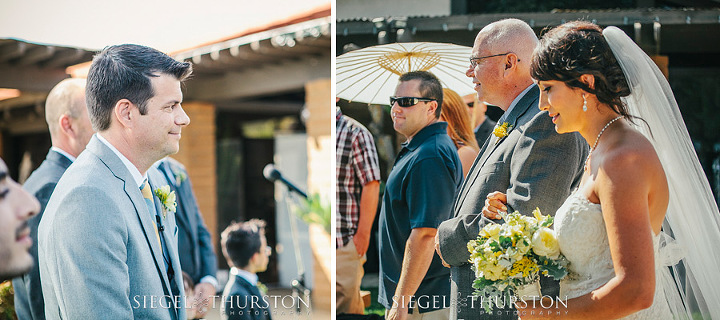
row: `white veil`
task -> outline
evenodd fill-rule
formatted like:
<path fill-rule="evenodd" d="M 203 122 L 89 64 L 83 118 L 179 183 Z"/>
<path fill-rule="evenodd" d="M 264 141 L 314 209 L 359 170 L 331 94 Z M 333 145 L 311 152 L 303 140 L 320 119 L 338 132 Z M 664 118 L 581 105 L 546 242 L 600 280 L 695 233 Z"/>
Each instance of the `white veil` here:
<path fill-rule="evenodd" d="M 644 119 L 648 126 L 639 121 L 637 128 L 652 142 L 666 172 L 670 193 L 669 206 L 663 226 L 664 238 L 668 240 L 661 250 L 659 260 L 670 267 L 659 268 L 661 282 L 673 313 L 676 319 L 692 319 L 700 315 L 704 319 L 720 319 L 720 214 L 708 182 L 698 159 L 675 99 L 668 82 L 655 64 L 623 31 L 615 27 L 607 27 L 603 33 L 623 71 L 632 93 L 623 99 L 630 114 Z M 675 239 L 675 244 L 671 243 L 672 239 L 668 235 Z"/>

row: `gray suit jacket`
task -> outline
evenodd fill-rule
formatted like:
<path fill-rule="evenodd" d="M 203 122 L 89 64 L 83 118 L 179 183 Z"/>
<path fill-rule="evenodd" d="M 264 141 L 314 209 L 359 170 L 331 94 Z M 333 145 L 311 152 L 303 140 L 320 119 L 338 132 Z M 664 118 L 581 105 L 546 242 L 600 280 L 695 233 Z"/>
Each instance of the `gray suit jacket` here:
<path fill-rule="evenodd" d="M 23 188 L 37 198 L 41 206 L 41 210 L 38 215 L 31 218 L 28 222 L 31 231 L 30 234 L 33 241 L 31 249 L 31 253 L 34 259 L 34 265 L 30 272 L 20 277 L 13 279 L 13 287 L 15 292 L 14 301 L 15 308 L 18 319 L 45 319 L 44 310 L 44 305 L 38 265 L 38 238 L 37 236 L 38 226 L 49 199 L 62 175 L 68 167 L 72 164 L 71 160 L 56 151 L 50 150 L 42 163 L 30 176 L 24 183 Z"/>
<path fill-rule="evenodd" d="M 94 135 L 85 150 L 63 175 L 49 201 L 39 228 L 39 263 L 45 306 L 46 318 L 54 319 L 186 319 L 184 308 L 176 309 L 171 301 L 172 285 L 178 288 L 180 308 L 185 304 L 181 272 L 177 252 L 167 228 L 159 234 L 166 239 L 171 264 L 175 270 L 174 278 L 169 280 L 150 214 L 136 182 L 118 157 Z"/>
<path fill-rule="evenodd" d="M 202 278 L 209 275 L 215 278 L 217 271 L 217 257 L 214 250 L 211 236 L 201 216 L 188 174 L 183 165 L 176 160 L 168 157 L 158 162 L 154 167 L 152 179 L 156 179 L 155 174 L 159 174 L 156 181 L 163 181 L 162 184 L 168 184 L 177 196 L 177 210 L 174 216 L 178 225 L 177 244 L 182 270 L 190 276 L 194 283 L 198 283 Z"/>
<path fill-rule="evenodd" d="M 578 133 L 557 134 L 549 116 L 538 109 L 539 89 L 535 85 L 515 106 L 505 119 L 512 127 L 507 137 L 499 138 L 493 135 L 486 141 L 467 176 L 454 205 L 454 218 L 444 222 L 438 227 L 440 251 L 445 261 L 451 265 L 451 283 L 453 302 L 451 306 L 451 319 L 497 319 L 489 315 L 485 315 L 477 302 L 473 305 L 469 298 L 474 290 L 472 286 L 475 276 L 468 261 L 470 256 L 465 246 L 469 240 L 477 238 L 480 229 L 490 221 L 481 214 L 487 196 L 490 192 L 499 191 L 507 194 L 509 207 L 525 215 L 532 215 L 532 211 L 537 207 L 545 214 L 553 215 L 580 180 L 582 173 L 582 165 L 588 151 L 588 145 Z"/>

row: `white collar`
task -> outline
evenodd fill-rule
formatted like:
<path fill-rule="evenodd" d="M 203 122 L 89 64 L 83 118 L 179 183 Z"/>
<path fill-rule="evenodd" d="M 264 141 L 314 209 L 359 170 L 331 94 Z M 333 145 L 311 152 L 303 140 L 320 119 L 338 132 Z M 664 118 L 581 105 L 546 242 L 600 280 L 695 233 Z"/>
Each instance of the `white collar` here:
<path fill-rule="evenodd" d="M 258 278 L 257 274 L 249 272 L 245 270 L 234 267 L 232 267 L 230 272 L 233 275 L 242 277 L 244 279 L 254 286 L 257 286 Z"/>
<path fill-rule="evenodd" d="M 515 98 L 512 102 L 511 104 L 505 112 L 504 114 L 509 114 L 511 111 L 528 91 L 536 84 L 533 83 L 525 89 L 517 96 Z"/>
<path fill-rule="evenodd" d="M 108 141 L 99 134 L 101 133 L 97 133 L 96 135 L 98 139 L 115 153 L 120 159 L 132 176 L 136 183 L 139 188 L 143 185 L 144 182 L 147 178 L 147 174 L 143 175 L 141 174 L 135 165 L 134 165 Z"/>
<path fill-rule="evenodd" d="M 57 147 L 53 146 L 52 145 L 51 150 L 56 152 L 59 153 L 67 158 L 72 162 L 73 162 L 77 159 L 76 158 L 65 151 Z"/>

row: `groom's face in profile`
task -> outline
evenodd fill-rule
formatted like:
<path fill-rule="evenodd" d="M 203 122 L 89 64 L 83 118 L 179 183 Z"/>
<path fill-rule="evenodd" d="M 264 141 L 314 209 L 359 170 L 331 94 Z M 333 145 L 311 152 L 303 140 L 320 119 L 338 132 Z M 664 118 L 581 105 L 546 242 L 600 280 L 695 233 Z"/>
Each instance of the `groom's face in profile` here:
<path fill-rule="evenodd" d="M 21 188 L 19 184 L 12 180 L 9 176 L 7 167 L 4 162 L 0 159 L 0 281 L 18 276 L 28 272 L 33 265 L 33 259 L 29 252 L 32 242 L 30 235 L 30 230 L 27 224 L 27 220 L 38 212 L 40 208 L 38 201 L 31 195 Z"/>
<path fill-rule="evenodd" d="M 190 119 L 182 108 L 181 104 L 183 97 L 179 80 L 170 75 L 164 74 L 159 74 L 159 76 L 150 78 L 153 89 L 154 96 L 147 101 L 146 106 L 146 114 L 138 117 L 138 129 L 135 134 L 137 139 L 143 146 L 143 150 L 147 150 L 147 155 L 154 161 L 161 159 L 168 155 L 178 153 L 182 129 L 190 123 Z"/>

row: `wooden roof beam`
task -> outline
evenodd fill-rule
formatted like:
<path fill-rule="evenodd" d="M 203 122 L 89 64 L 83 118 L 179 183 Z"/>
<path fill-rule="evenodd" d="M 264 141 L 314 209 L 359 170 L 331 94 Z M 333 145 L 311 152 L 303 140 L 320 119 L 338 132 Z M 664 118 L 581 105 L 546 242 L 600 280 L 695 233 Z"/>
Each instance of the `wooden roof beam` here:
<path fill-rule="evenodd" d="M 249 97 L 254 97 L 273 94 L 295 90 L 303 90 L 305 83 L 312 80 L 331 77 L 330 58 L 328 54 L 320 58 L 312 58 L 290 63 L 279 63 L 242 71 L 235 71 L 229 72 L 219 77 L 205 79 L 201 82 L 188 82 L 186 95 L 187 99 L 192 99 L 210 101 L 226 100 Z"/>
<path fill-rule="evenodd" d="M 0 62 L 5 62 L 12 59 L 22 56 L 25 52 L 27 50 L 28 44 L 23 42 L 11 42 L 0 47 Z"/>
<path fill-rule="evenodd" d="M 41 62 L 50 59 L 54 54 L 57 49 L 53 46 L 36 46 L 29 50 L 23 55 L 17 59 L 16 64 L 19 66 L 27 66 Z"/>

